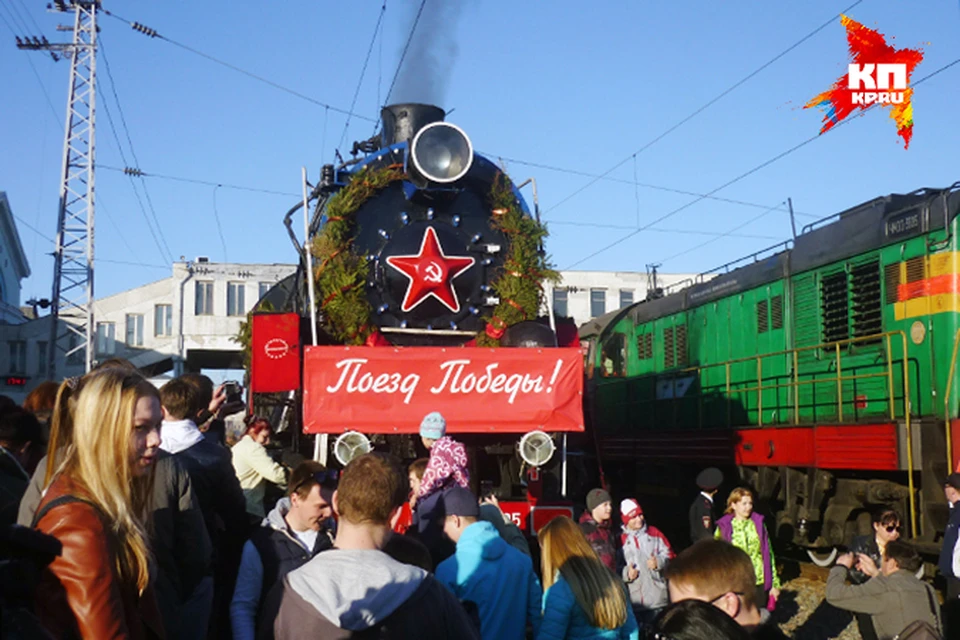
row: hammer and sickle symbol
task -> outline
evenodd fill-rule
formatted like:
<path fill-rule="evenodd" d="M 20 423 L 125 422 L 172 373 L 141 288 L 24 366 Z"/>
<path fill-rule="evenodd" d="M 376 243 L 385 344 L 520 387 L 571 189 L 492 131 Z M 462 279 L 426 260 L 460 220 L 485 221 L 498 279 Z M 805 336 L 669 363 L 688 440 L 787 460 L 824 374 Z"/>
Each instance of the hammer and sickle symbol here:
<path fill-rule="evenodd" d="M 442 268 L 435 262 L 429 262 L 425 269 L 424 281 L 432 283 L 442 283 Z"/>

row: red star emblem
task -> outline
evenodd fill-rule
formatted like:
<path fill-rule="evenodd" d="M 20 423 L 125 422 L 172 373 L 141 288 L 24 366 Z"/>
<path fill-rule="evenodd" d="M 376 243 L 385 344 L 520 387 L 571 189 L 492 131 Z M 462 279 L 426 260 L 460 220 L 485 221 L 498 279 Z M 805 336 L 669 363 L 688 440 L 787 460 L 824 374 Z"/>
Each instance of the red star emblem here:
<path fill-rule="evenodd" d="M 387 264 L 398 271 L 409 279 L 408 287 L 401 306 L 402 312 L 409 312 L 432 295 L 452 312 L 457 313 L 460 309 L 460 302 L 453 288 L 453 280 L 471 267 L 476 262 L 472 256 L 445 256 L 434 227 L 427 227 L 422 240 L 419 253 L 415 255 L 391 256 L 386 258 Z"/>

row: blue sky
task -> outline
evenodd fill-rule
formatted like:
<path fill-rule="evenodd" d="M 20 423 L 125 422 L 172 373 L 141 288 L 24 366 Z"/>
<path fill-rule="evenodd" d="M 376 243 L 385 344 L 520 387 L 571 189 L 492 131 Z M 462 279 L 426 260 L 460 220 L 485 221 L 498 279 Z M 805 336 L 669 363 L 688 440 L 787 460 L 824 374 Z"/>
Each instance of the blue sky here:
<path fill-rule="evenodd" d="M 411 49 L 430 43 L 446 85 L 433 91 L 481 152 L 503 159 L 516 182 L 535 176 L 551 234 L 547 248 L 558 268 L 643 271 L 647 263 L 662 262 L 664 272 L 700 272 L 789 237 L 788 214 L 757 208 L 706 198 L 595 257 L 584 258 L 696 198 L 632 183 L 706 194 L 817 133 L 821 113 L 800 108 L 847 70 L 845 31 L 836 20 L 688 122 L 632 158 L 632 154 L 856 1 L 808 0 L 801 2 L 601 2 L 472 0 L 455 5 L 428 0 Z M 129 165 L 133 163 L 112 91 L 116 90 L 141 169 L 149 173 L 297 194 L 302 164 L 315 178 L 340 142 L 346 117 L 216 64 L 165 41 L 144 37 L 119 20 L 101 15 L 101 39 L 114 83 L 100 57 L 101 98 L 112 112 Z M 335 107 L 349 109 L 383 2 L 167 0 L 115 1 L 103 5 L 125 19 L 146 24 L 165 36 Z M 948 185 L 960 179 L 960 127 L 956 126 L 960 64 L 915 88 L 914 138 L 905 151 L 886 112 L 874 110 L 715 194 L 771 208 L 791 196 L 800 225 L 880 195 Z M 52 42 L 65 37 L 54 29 L 66 17 L 47 13 L 41 0 L 2 0 L 0 14 L 0 69 L 5 95 L 0 113 L 0 189 L 8 193 L 34 275 L 24 283 L 23 299 L 50 295 L 63 115 L 69 64 L 15 48 L 12 37 L 35 23 Z M 298 198 L 147 177 L 146 186 L 171 255 L 246 262 L 293 262 L 294 255 L 280 218 Z M 97 174 L 96 291 L 99 297 L 168 276 L 169 266 L 150 234 L 128 177 L 104 168 Z M 888 35 L 898 47 L 924 47 L 925 55 L 914 81 L 960 57 L 960 4 L 955 0 L 861 0 L 848 14 Z M 420 1 L 387 0 L 382 33 L 374 43 L 354 111 L 373 119 L 384 100 Z M 124 166 L 102 105 L 98 113 L 97 161 L 106 167 Z M 353 117 L 341 150 L 373 133 L 374 123 Z M 629 161 L 573 197 L 591 178 L 521 164 L 531 163 L 601 175 L 627 157 Z M 214 216 L 221 218 L 225 253 Z"/>

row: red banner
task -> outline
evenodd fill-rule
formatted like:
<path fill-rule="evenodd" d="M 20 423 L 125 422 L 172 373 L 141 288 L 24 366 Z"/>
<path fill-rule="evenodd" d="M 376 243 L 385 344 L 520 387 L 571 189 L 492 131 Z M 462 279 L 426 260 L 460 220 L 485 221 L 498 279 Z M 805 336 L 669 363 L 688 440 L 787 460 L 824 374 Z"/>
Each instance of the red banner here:
<path fill-rule="evenodd" d="M 382 434 L 418 433 L 421 420 L 428 412 L 439 411 L 445 416 L 449 433 L 522 433 L 536 429 L 548 431 L 583 431 L 582 396 L 582 356 L 579 349 L 567 348 L 539 349 L 517 348 L 448 348 L 426 347 L 392 348 L 362 347 L 306 347 L 304 359 L 304 430 L 308 433 L 341 433 L 348 430 Z"/>
<path fill-rule="evenodd" d="M 257 313 L 252 315 L 251 377 L 251 391 L 259 393 L 280 392 L 294 390 L 300 388 L 300 315 L 293 313 Z"/>

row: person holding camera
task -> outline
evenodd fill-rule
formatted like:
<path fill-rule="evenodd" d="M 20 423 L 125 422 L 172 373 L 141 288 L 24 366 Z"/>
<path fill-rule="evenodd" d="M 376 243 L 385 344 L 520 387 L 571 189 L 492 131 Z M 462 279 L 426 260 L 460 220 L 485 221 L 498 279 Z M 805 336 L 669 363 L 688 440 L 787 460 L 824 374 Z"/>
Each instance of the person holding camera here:
<path fill-rule="evenodd" d="M 247 420 L 247 427 L 242 438 L 232 447 L 232 462 L 245 497 L 247 513 L 255 518 L 257 525 L 265 517 L 264 496 L 267 481 L 282 486 L 286 484 L 287 476 L 286 468 L 272 459 L 266 449 L 272 434 L 272 426 L 266 419 L 251 415 Z"/>

